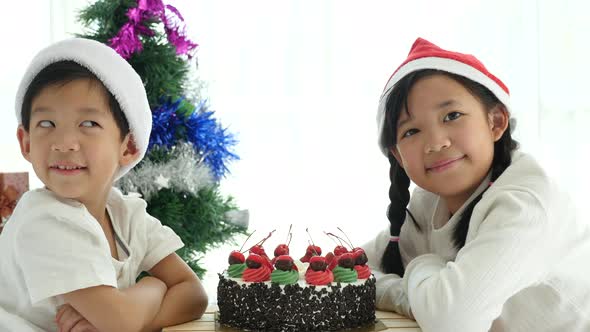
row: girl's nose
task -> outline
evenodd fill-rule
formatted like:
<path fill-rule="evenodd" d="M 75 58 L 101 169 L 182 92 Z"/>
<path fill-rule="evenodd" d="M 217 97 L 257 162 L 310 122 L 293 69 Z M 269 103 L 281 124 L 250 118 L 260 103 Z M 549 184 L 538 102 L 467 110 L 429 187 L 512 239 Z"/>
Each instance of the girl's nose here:
<path fill-rule="evenodd" d="M 51 146 L 52 151 L 61 152 L 70 152 L 79 151 L 80 147 L 79 141 L 75 134 L 71 132 L 62 132 L 64 133 L 58 134 Z"/>
<path fill-rule="evenodd" d="M 429 135 L 427 143 L 425 146 L 425 153 L 432 153 L 439 152 L 450 147 L 451 143 L 450 139 L 447 134 L 443 132 L 434 133 Z"/>

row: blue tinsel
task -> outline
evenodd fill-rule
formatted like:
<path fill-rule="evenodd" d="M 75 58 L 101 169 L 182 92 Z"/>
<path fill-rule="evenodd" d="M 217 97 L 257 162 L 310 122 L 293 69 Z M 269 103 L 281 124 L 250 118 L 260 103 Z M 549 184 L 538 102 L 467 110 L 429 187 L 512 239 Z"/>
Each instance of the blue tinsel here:
<path fill-rule="evenodd" d="M 178 141 L 190 142 L 194 147 L 196 153 L 204 157 L 204 161 L 211 169 L 217 180 L 223 177 L 229 171 L 226 164 L 228 161 L 239 159 L 237 155 L 231 152 L 230 148 L 234 146 L 237 142 L 232 134 L 222 127 L 213 116 L 214 112 L 208 110 L 206 101 L 199 102 L 194 112 L 188 116 L 177 113 L 182 103 L 183 99 L 172 101 L 168 98 L 168 100 L 162 99 L 159 107 L 153 111 L 152 117 L 153 125 L 148 148 L 148 152 L 155 145 L 168 148 L 168 149 L 177 144 Z"/>
<path fill-rule="evenodd" d="M 197 106 L 196 110 L 189 116 L 185 123 L 187 139 L 197 148 L 198 152 L 205 156 L 204 160 L 211 168 L 214 174 L 218 179 L 224 176 L 229 171 L 226 165 L 228 161 L 239 159 L 237 155 L 228 150 L 234 146 L 237 142 L 233 135 L 220 125 L 213 116 L 214 112 L 207 109 L 206 101 L 201 101 Z"/>
<path fill-rule="evenodd" d="M 170 148 L 175 145 L 178 139 L 176 134 L 178 126 L 182 125 L 183 120 L 176 113 L 181 103 L 182 99 L 178 99 L 177 101 L 173 102 L 162 99 L 160 106 L 152 111 L 152 129 L 149 141 L 148 150 L 149 152 L 155 144 L 162 147 Z"/>

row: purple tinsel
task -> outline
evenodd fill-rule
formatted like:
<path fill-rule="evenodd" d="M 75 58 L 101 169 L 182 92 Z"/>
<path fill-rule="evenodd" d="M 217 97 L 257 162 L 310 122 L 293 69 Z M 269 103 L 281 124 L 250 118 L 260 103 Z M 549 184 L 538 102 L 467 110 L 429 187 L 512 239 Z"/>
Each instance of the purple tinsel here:
<path fill-rule="evenodd" d="M 143 46 L 136 31 L 135 26 L 130 23 L 126 23 L 120 30 L 118 34 L 114 37 L 109 40 L 110 46 L 114 49 L 125 59 L 129 59 L 134 52 L 140 52 L 143 48 Z"/>
<path fill-rule="evenodd" d="M 226 165 L 229 161 L 240 159 L 230 150 L 237 142 L 231 133 L 222 127 L 213 116 L 214 112 L 208 110 L 206 101 L 202 101 L 196 106 L 196 110 L 187 116 L 177 113 L 185 100 L 181 98 L 175 101 L 162 99 L 159 107 L 152 112 L 153 125 L 148 148 L 149 152 L 155 145 L 169 149 L 180 141 L 190 142 L 193 146 L 196 153 L 204 157 L 204 161 L 211 169 L 217 181 L 229 171 Z"/>
<path fill-rule="evenodd" d="M 163 22 L 168 41 L 175 46 L 177 55 L 186 54 L 190 59 L 194 55 L 194 51 L 198 45 L 188 39 L 185 35 L 184 19 L 178 10 L 174 7 L 170 5 L 164 5 L 162 0 L 137 0 L 138 6 L 128 10 L 126 14 L 129 20 L 119 31 L 117 35 L 109 40 L 110 46 L 118 52 L 124 59 L 129 59 L 134 53 L 140 52 L 143 48 L 138 35 L 152 36 L 156 34 L 154 32 L 143 24 L 146 19 L 153 18 L 157 18 Z M 170 13 L 175 15 L 166 15 Z"/>

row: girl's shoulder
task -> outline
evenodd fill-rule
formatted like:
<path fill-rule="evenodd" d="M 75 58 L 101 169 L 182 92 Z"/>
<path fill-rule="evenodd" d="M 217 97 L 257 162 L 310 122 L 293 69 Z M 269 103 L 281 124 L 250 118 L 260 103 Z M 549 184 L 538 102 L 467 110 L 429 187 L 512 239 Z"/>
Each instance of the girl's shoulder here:
<path fill-rule="evenodd" d="M 516 191 L 529 193 L 537 199 L 542 202 L 564 194 L 559 184 L 546 172 L 538 161 L 531 155 L 517 150 L 513 154 L 512 163 L 498 178 L 488 192 L 493 193 Z"/>
<path fill-rule="evenodd" d="M 505 213 L 507 219 L 523 220 L 528 218 L 532 224 L 539 226 L 556 227 L 564 227 L 564 225 L 576 222 L 575 212 L 576 208 L 570 195 L 564 191 L 561 185 L 555 181 L 531 155 L 518 151 L 514 153 L 512 163 L 492 185 L 483 197 L 477 208 L 484 215 L 491 209 L 499 209 L 503 211 L 497 211 L 498 215 Z"/>

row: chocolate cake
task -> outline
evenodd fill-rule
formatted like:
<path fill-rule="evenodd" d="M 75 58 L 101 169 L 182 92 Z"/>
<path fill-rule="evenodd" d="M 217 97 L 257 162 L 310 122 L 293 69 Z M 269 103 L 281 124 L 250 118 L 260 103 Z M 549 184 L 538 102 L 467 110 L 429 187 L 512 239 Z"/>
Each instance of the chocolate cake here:
<path fill-rule="evenodd" d="M 219 278 L 217 301 L 219 309 L 218 323 L 243 330 L 260 331 L 333 331 L 367 326 L 375 323 L 375 279 L 367 265 L 367 258 L 363 249 L 350 247 L 351 251 L 340 245 L 325 256 L 321 256 L 321 247 L 309 245 L 304 256 L 297 263 L 290 257 L 288 245 L 282 243 L 276 247 L 272 261 L 261 246 L 271 234 L 248 250 L 250 254 L 246 260 L 241 251 L 232 251 L 228 259 L 229 267 Z"/>
<path fill-rule="evenodd" d="M 282 285 L 271 282 L 244 282 L 219 273 L 218 296 L 219 322 L 225 325 L 246 330 L 261 331 L 333 331 L 369 325 L 375 323 L 375 277 L 351 283 L 332 282 L 326 286 L 319 286 L 309 285 L 302 281 L 294 284 Z"/>

